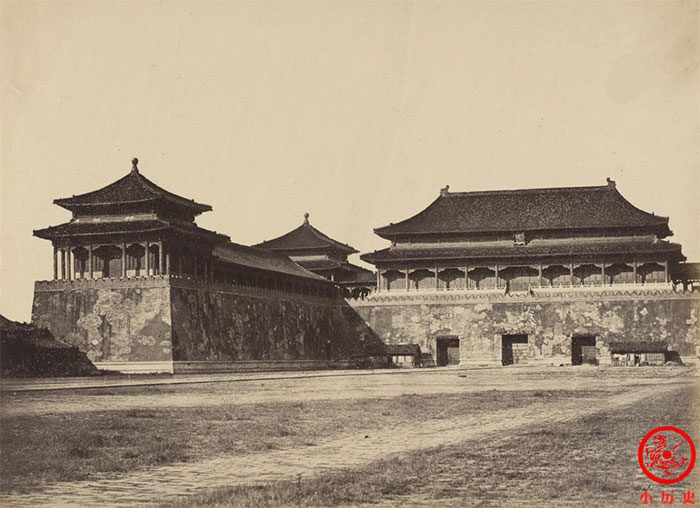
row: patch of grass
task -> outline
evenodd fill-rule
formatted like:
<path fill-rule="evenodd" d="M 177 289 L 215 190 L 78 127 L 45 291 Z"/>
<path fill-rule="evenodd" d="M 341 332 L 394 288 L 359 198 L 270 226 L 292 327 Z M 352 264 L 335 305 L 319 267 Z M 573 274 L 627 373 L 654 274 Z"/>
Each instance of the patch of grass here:
<path fill-rule="evenodd" d="M 131 410 L 124 411 L 124 416 L 128 418 L 157 418 L 158 416 L 156 412 L 151 410 L 144 410 L 135 409 Z"/>
<path fill-rule="evenodd" d="M 636 408 L 613 409 L 577 421 L 550 425 L 543 422 L 542 427 L 499 437 L 416 452 L 375 462 L 363 468 L 328 473 L 309 479 L 219 489 L 183 500 L 178 506 L 330 506 L 372 504 L 381 501 L 410 505 L 432 503 L 457 506 L 490 505 L 497 506 L 527 504 L 540 506 L 560 504 L 614 506 L 639 506 L 639 494 L 650 484 L 639 472 L 636 456 L 639 441 L 649 429 L 659 425 L 675 425 L 695 433 L 700 422 L 694 408 L 695 394 L 693 388 L 685 387 L 670 396 L 657 397 Z M 697 489 L 698 474 L 664 490 L 679 492 Z M 651 493 L 660 496 L 660 486 L 651 486 Z"/>
<path fill-rule="evenodd" d="M 36 491 L 42 482 L 71 481 L 90 478 L 96 472 L 123 472 L 181 462 L 199 460 L 221 454 L 242 454 L 293 447 L 314 446 L 318 440 L 351 432 L 368 432 L 388 425 L 415 424 L 435 418 L 441 419 L 462 414 L 476 414 L 527 405 L 540 402 L 527 391 L 508 392 L 503 390 L 457 394 L 413 395 L 385 398 L 245 405 L 163 409 L 131 409 L 119 411 L 92 411 L 31 416 L 0 417 L 0 466 L 1 472 L 0 491 Z M 554 392 L 553 399 L 575 396 L 595 401 L 596 391 L 562 391 Z"/>

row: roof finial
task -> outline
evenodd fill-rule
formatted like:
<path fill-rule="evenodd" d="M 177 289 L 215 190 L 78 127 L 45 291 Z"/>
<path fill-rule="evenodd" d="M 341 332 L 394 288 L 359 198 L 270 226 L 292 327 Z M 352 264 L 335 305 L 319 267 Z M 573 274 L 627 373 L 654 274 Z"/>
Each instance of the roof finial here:
<path fill-rule="evenodd" d="M 446 185 L 445 187 L 440 190 L 440 195 L 443 196 L 447 195 L 449 192 L 449 185 Z"/>
<path fill-rule="evenodd" d="M 309 222 L 309 214 L 310 213 L 306 212 L 304 214 L 304 224 L 308 224 Z"/>
<path fill-rule="evenodd" d="M 615 188 L 616 186 L 616 182 L 609 177 L 606 178 L 608 187 Z"/>
<path fill-rule="evenodd" d="M 133 158 L 131 162 L 132 162 L 132 170 L 130 171 L 138 173 L 138 158 Z"/>

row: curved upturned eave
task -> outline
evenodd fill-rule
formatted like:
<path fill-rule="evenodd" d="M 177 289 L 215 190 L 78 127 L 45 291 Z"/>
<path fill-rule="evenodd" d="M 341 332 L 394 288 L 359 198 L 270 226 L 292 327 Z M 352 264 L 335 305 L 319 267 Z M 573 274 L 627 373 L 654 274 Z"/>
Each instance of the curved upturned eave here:
<path fill-rule="evenodd" d="M 230 240 L 229 236 L 193 225 L 158 219 L 144 221 L 128 221 L 113 223 L 100 223 L 82 224 L 82 232 L 80 226 L 75 226 L 74 221 L 33 231 L 33 236 L 52 241 L 58 239 L 84 237 L 97 237 L 115 235 L 152 233 L 162 231 L 175 231 L 186 235 L 204 237 L 216 242 L 225 242 Z M 109 229 L 98 229 L 104 226 L 109 226 Z"/>
<path fill-rule="evenodd" d="M 255 247 L 274 251 L 316 250 L 332 248 L 350 254 L 358 253 L 359 251 L 348 245 L 340 242 L 331 238 L 307 223 L 305 223 L 290 231 L 280 236 L 254 245 Z M 284 242 L 294 238 L 299 232 L 307 229 L 320 243 L 316 245 L 292 244 L 285 245 Z"/>
<path fill-rule="evenodd" d="M 603 257 L 623 254 L 626 250 L 610 248 L 615 246 L 615 244 L 595 246 L 594 250 L 583 249 L 582 246 L 571 246 L 571 248 L 558 251 L 554 250 L 549 251 L 544 247 L 533 249 L 527 246 L 506 248 L 481 249 L 481 252 L 468 249 L 450 248 L 447 244 L 444 248 L 432 249 L 408 249 L 400 252 L 391 247 L 367 253 L 361 254 L 359 259 L 372 264 L 390 262 L 423 261 L 441 259 L 492 259 L 525 258 L 531 257 L 538 258 L 568 256 Z M 681 261 L 687 259 L 682 253 L 682 245 L 669 242 L 662 242 L 654 248 L 640 253 L 644 255 L 657 254 L 674 256 Z M 639 246 L 629 245 L 626 251 L 633 253 L 638 250 Z"/>
<path fill-rule="evenodd" d="M 211 206 L 207 204 L 199 203 L 191 199 L 185 198 L 164 189 L 148 179 L 137 171 L 132 170 L 129 174 L 107 185 L 96 190 L 66 198 L 55 199 L 53 203 L 71 211 L 83 209 L 96 208 L 113 205 L 124 205 L 163 200 L 188 209 L 192 210 L 197 214 L 212 210 Z M 128 178 L 134 180 L 149 196 L 136 199 L 103 200 L 93 201 L 85 201 L 91 199 L 92 196 L 98 196 L 112 187 L 123 185 Z"/>
<path fill-rule="evenodd" d="M 672 236 L 672 232 L 668 226 L 669 218 L 644 211 L 630 203 L 617 189 L 613 184 L 604 186 L 572 187 L 493 191 L 483 191 L 456 193 L 441 195 L 418 213 L 402 221 L 373 229 L 374 233 L 384 239 L 393 240 L 402 236 L 416 236 L 441 234 L 446 235 L 473 234 L 483 234 L 513 232 L 552 231 L 556 230 L 579 231 L 594 229 L 608 230 L 628 227 L 633 228 L 657 228 L 657 235 L 661 238 Z M 540 227 L 529 227 L 516 231 L 512 228 L 500 228 L 496 227 L 446 230 L 442 229 L 427 229 L 415 231 L 407 231 L 404 226 L 421 219 L 425 216 L 431 214 L 436 205 L 443 200 L 471 196 L 564 192 L 565 191 L 574 192 L 578 191 L 613 192 L 616 200 L 620 205 L 627 208 L 643 218 L 645 223 L 633 225 L 627 224 L 575 225 L 548 225 Z"/>

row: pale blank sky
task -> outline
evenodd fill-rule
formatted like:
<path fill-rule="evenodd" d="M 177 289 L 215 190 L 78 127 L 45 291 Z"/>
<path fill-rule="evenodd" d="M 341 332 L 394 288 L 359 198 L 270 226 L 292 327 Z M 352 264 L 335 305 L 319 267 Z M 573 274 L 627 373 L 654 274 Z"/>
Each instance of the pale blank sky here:
<path fill-rule="evenodd" d="M 387 246 L 371 229 L 409 217 L 429 204 L 446 183 L 455 191 L 604 184 L 607 176 L 616 180 L 620 192 L 639 208 L 669 217 L 674 237 L 690 260 L 699 260 L 700 133 L 699 28 L 698 2 L 198 2 L 1 2 L 0 44 L 2 69 L 0 313 L 14 319 L 30 319 L 33 281 L 52 277 L 51 242 L 32 237 L 32 230 L 68 221 L 70 214 L 51 203 L 53 199 L 94 190 L 127 174 L 132 156 L 138 156 L 142 172 L 161 186 L 215 207 L 197 223 L 230 235 L 233 241 L 248 244 L 278 236 L 299 225 L 306 210 L 314 226 L 364 252 Z"/>

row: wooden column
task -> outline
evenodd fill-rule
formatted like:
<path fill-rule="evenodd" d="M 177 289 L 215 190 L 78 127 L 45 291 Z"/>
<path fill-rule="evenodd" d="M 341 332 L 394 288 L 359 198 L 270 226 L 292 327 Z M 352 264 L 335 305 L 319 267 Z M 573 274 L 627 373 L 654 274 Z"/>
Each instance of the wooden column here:
<path fill-rule="evenodd" d="M 465 280 L 464 287 L 465 289 L 469 289 L 469 276 L 468 274 L 469 270 L 469 266 L 468 264 L 464 266 L 465 274 Z"/>
<path fill-rule="evenodd" d="M 165 254 L 165 263 L 164 274 L 169 275 L 170 275 L 171 269 L 171 257 L 170 250 L 168 247 L 168 251 Z"/>
<path fill-rule="evenodd" d="M 407 292 L 409 289 L 409 271 L 407 268 L 405 271 L 405 286 Z"/>
<path fill-rule="evenodd" d="M 125 278 L 127 275 L 127 248 L 126 243 L 122 243 L 122 265 L 121 270 L 122 274 L 121 276 Z"/>
<path fill-rule="evenodd" d="M 633 261 L 633 278 L 634 284 L 637 284 L 638 280 L 637 279 L 637 260 Z"/>
<path fill-rule="evenodd" d="M 570 263 L 570 283 L 572 287 L 574 284 L 574 264 L 572 263 Z"/>
<path fill-rule="evenodd" d="M 89 244 L 88 249 L 88 268 L 87 266 L 88 275 L 89 279 L 93 279 L 93 246 Z"/>
<path fill-rule="evenodd" d="M 543 272 L 543 267 L 541 261 L 538 265 L 538 273 L 539 283 L 540 287 L 544 287 Z"/>
<path fill-rule="evenodd" d="M 435 290 L 438 290 L 439 288 L 439 284 L 438 267 L 435 267 L 434 272 L 434 276 Z"/>
<path fill-rule="evenodd" d="M 151 242 L 145 242 L 145 258 L 144 262 L 145 266 L 145 272 L 146 276 L 151 275 L 149 274 L 150 268 L 150 260 L 149 243 Z"/>
<path fill-rule="evenodd" d="M 58 279 L 58 250 L 56 246 L 54 246 L 53 249 L 53 279 L 56 280 Z"/>
<path fill-rule="evenodd" d="M 668 271 L 668 261 L 665 261 L 661 264 L 663 264 L 664 270 L 664 282 L 669 282 Z"/>
<path fill-rule="evenodd" d="M 381 291 L 381 270 L 379 269 L 377 269 L 376 278 L 376 283 L 377 291 Z"/>
<path fill-rule="evenodd" d="M 495 265 L 495 288 L 498 289 L 499 285 L 499 265 Z"/>
<path fill-rule="evenodd" d="M 164 258 L 163 247 L 163 243 L 164 242 L 161 241 L 157 242 L 159 250 L 158 271 L 158 273 L 162 275 L 164 272 Z"/>
<path fill-rule="evenodd" d="M 70 246 L 67 250 L 67 268 L 68 280 L 72 280 L 73 278 L 73 256 L 72 249 Z"/>
<path fill-rule="evenodd" d="M 61 263 L 60 261 L 61 267 L 60 273 L 61 277 L 61 281 L 66 279 L 66 260 L 65 249 L 60 249 L 60 253 Z"/>
<path fill-rule="evenodd" d="M 605 279 L 605 262 L 602 262 L 601 265 L 601 271 L 602 285 L 604 286 L 606 282 Z"/>

